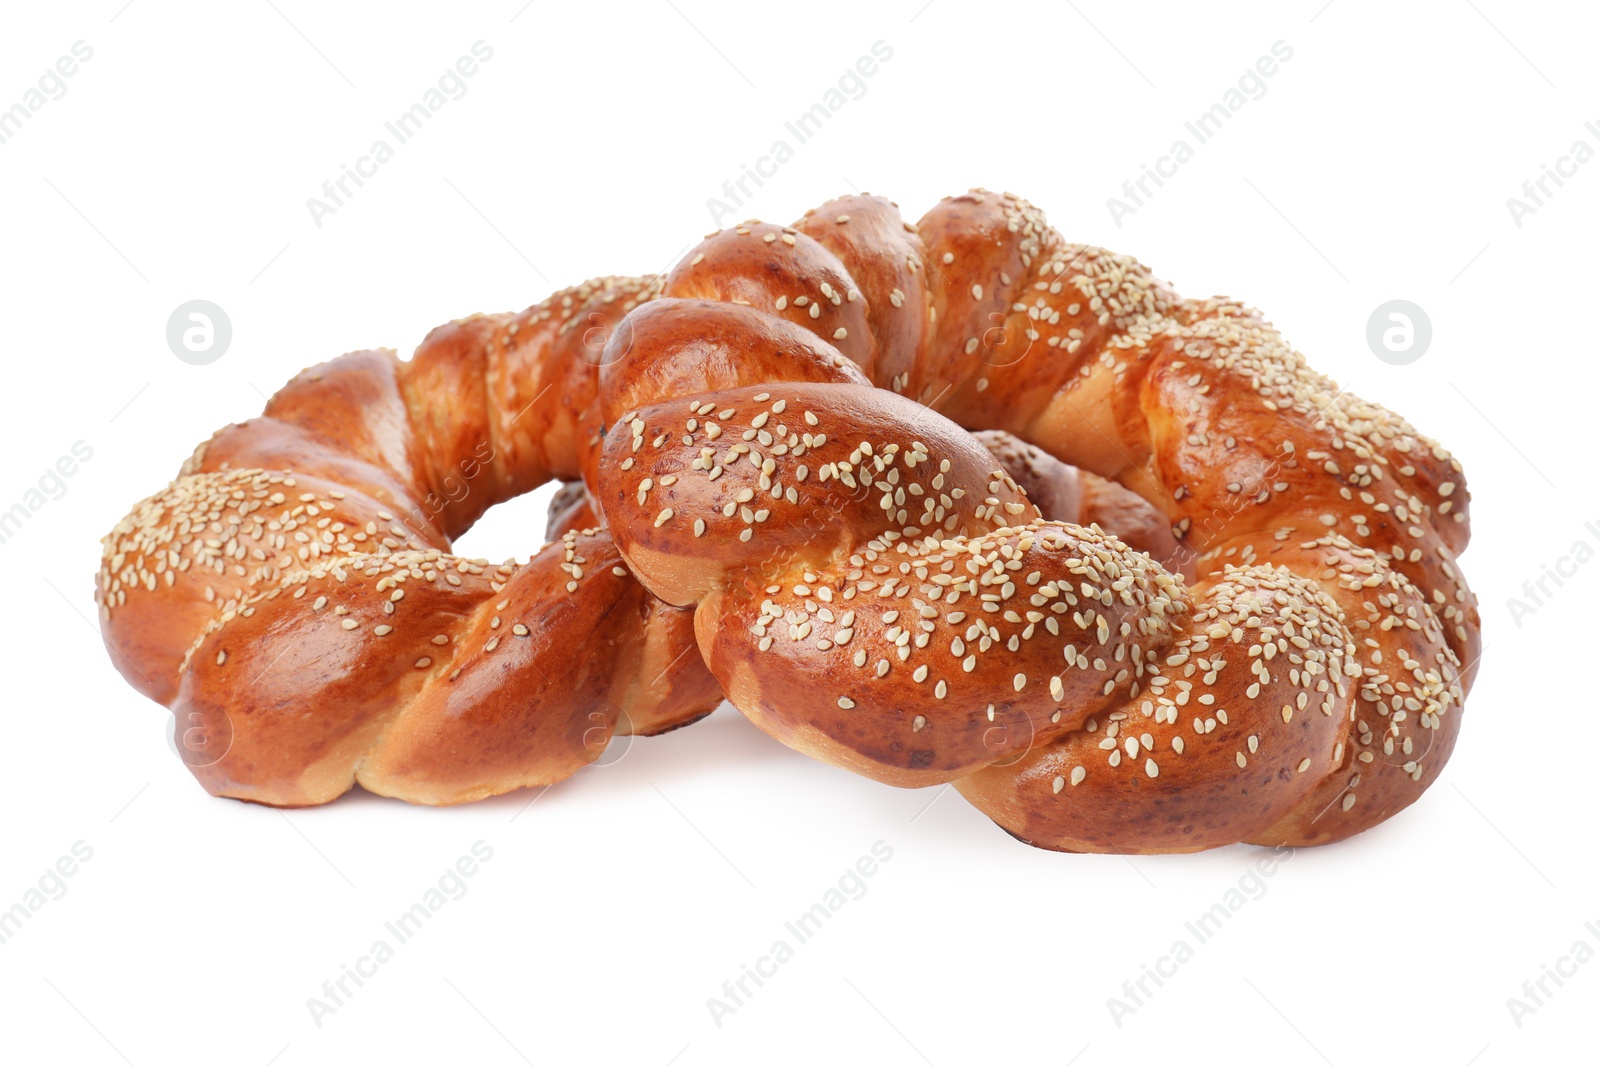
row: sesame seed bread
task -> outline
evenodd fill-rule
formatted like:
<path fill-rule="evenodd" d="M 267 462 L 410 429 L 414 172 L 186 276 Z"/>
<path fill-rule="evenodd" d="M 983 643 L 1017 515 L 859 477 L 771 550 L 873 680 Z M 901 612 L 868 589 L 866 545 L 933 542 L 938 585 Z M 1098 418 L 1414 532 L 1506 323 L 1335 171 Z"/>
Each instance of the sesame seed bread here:
<path fill-rule="evenodd" d="M 276 804 L 322 803 L 355 785 L 421 803 L 453 803 L 565 777 L 594 758 L 614 731 L 655 732 L 695 720 L 724 696 L 757 725 L 794 749 L 894 786 L 948 783 L 1007 831 L 1032 845 L 1065 851 L 1181 853 L 1237 842 L 1315 844 L 1355 835 L 1416 801 L 1450 756 L 1481 644 L 1476 603 L 1455 561 L 1469 541 L 1468 497 L 1459 463 L 1395 414 L 1355 398 L 1312 370 L 1256 312 L 1228 300 L 1183 300 L 1133 259 L 1064 241 L 1025 200 L 979 190 L 945 200 L 912 226 L 881 196 L 841 197 L 785 227 L 751 222 L 710 235 L 662 277 L 593 280 L 515 315 L 475 316 L 435 330 L 407 363 L 388 352 L 353 353 L 300 374 L 253 420 L 221 431 L 107 538 L 97 594 L 108 648 L 134 686 L 230 743 L 190 767 L 211 792 Z M 491 506 L 556 477 L 568 482 L 551 508 L 551 544 L 524 565 L 455 558 L 449 543 Z"/>
<path fill-rule="evenodd" d="M 913 227 L 882 197 L 842 197 L 787 228 L 752 222 L 710 236 L 669 272 L 647 315 L 657 329 L 619 332 L 602 363 L 602 448 L 588 489 L 632 572 L 663 601 L 694 608 L 700 652 L 731 703 L 791 748 L 884 782 L 908 787 L 948 782 L 1014 836 L 1043 848 L 1106 852 L 1186 852 L 1236 842 L 1323 843 L 1361 832 L 1414 801 L 1437 776 L 1453 745 L 1480 644 L 1477 606 L 1454 561 L 1468 541 L 1468 499 L 1458 462 L 1396 415 L 1353 397 L 1311 370 L 1256 313 L 1227 300 L 1184 301 L 1131 258 L 1065 242 L 1032 206 L 1014 196 L 977 191 L 945 200 Z M 811 330 L 804 352 L 767 357 L 775 321 Z M 872 382 L 829 381 L 842 356 Z M 697 324 L 717 322 L 712 351 Z"/>
<path fill-rule="evenodd" d="M 387 351 L 356 352 L 304 371 L 274 396 L 261 417 L 225 428 L 195 452 L 168 489 L 141 503 L 105 539 L 97 596 L 106 646 L 129 683 L 176 714 L 181 756 L 210 793 L 281 806 L 324 804 L 355 786 L 418 803 L 449 804 L 561 780 L 599 757 L 614 733 L 658 733 L 703 717 L 722 700 L 694 649 L 691 612 L 663 605 L 633 580 L 604 531 L 569 526 L 524 565 L 453 556 L 449 544 L 490 507 L 558 476 L 578 477 L 579 417 L 595 397 L 598 376 L 584 330 L 619 319 L 651 292 L 648 280 L 602 279 L 557 294 L 517 315 L 474 316 L 434 330 L 408 362 Z"/>

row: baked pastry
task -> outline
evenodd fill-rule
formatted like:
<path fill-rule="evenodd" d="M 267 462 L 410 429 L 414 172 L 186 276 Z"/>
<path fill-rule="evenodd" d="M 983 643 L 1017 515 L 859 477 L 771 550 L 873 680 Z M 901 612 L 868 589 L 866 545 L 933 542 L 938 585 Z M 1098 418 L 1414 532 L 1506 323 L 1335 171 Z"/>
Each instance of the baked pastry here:
<path fill-rule="evenodd" d="M 474 317 L 434 332 L 410 364 L 383 353 L 351 354 L 295 379 L 258 420 L 222 432 L 108 539 L 99 592 L 108 643 L 126 655 L 124 673 L 159 701 L 233 721 L 234 751 L 197 772 L 211 790 L 280 804 L 324 801 L 354 782 L 405 799 L 447 803 L 555 778 L 593 757 L 579 730 L 585 711 L 648 730 L 694 719 L 721 692 L 757 725 L 796 749 L 894 785 L 949 783 L 1005 829 L 1036 846 L 1075 851 L 1184 852 L 1242 840 L 1306 845 L 1348 837 L 1406 807 L 1436 778 L 1453 745 L 1479 647 L 1477 608 L 1454 560 L 1468 543 L 1468 497 L 1457 461 L 1394 414 L 1348 395 L 1310 369 L 1256 313 L 1227 300 L 1183 301 L 1130 258 L 1065 242 L 1021 199 L 979 191 L 946 200 L 912 227 L 886 199 L 859 195 L 830 202 L 787 228 L 752 222 L 711 235 L 664 277 L 592 281 L 514 316 Z M 447 544 L 488 506 L 555 476 L 585 483 L 565 491 L 552 527 L 564 537 L 525 567 L 495 570 L 449 557 Z M 493 618 L 542 636 L 512 661 Z M 668 686 L 644 678 L 643 661 L 674 666 Z M 487 445 L 478 474 L 455 474 Z"/>
<path fill-rule="evenodd" d="M 945 200 L 911 227 L 885 199 L 859 195 L 826 203 L 789 228 L 752 222 L 708 237 L 666 276 L 661 297 L 635 310 L 608 344 L 599 402 L 605 442 L 587 480 L 624 559 L 644 584 L 669 604 L 695 604 L 699 648 L 728 699 L 757 725 L 796 749 L 882 781 L 911 787 L 952 781 L 966 798 L 1023 841 L 1064 851 L 1183 852 L 1239 841 L 1306 844 L 1345 838 L 1411 804 L 1437 776 L 1453 745 L 1480 641 L 1475 603 L 1454 561 L 1468 541 L 1468 499 L 1459 463 L 1393 413 L 1355 398 L 1311 370 L 1256 313 L 1227 300 L 1183 301 L 1133 259 L 1066 242 L 1018 197 L 979 191 Z M 1166 516 L 1195 577 L 1190 583 L 1102 529 L 1042 521 L 1014 479 L 961 427 L 1004 430 L 1137 494 Z"/>
<path fill-rule="evenodd" d="M 106 646 L 129 683 L 175 712 L 180 754 L 210 793 L 281 806 L 323 804 L 359 783 L 370 791 L 419 803 L 449 804 L 561 780 L 600 756 L 614 733 L 655 734 L 693 721 L 714 709 L 722 696 L 694 650 L 691 612 L 660 603 L 632 578 L 603 530 L 567 529 L 524 565 L 453 556 L 449 545 L 491 506 L 577 468 L 577 417 L 594 393 L 594 365 L 583 328 L 591 311 L 621 317 L 649 287 L 636 280 L 600 280 L 565 292 L 518 315 L 476 316 L 435 329 L 406 363 L 389 351 L 355 352 L 304 371 L 270 399 L 263 416 L 224 429 L 198 448 L 166 490 L 138 505 L 106 538 L 97 594 Z"/>

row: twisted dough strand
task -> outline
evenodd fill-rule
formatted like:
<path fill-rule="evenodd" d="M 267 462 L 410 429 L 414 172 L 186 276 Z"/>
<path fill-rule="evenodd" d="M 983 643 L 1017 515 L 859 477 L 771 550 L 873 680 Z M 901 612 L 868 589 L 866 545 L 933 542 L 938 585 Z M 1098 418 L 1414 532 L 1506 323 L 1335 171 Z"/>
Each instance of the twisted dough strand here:
<path fill-rule="evenodd" d="M 951 782 L 1012 833 L 1049 848 L 1102 851 L 1188 851 L 1240 840 L 1316 843 L 1357 833 L 1417 799 L 1449 757 L 1479 646 L 1477 611 L 1453 558 L 1467 544 L 1467 498 L 1458 463 L 1397 416 L 1337 390 L 1252 312 L 1227 300 L 1182 301 L 1132 259 L 1065 242 L 1019 198 L 977 192 L 945 201 L 912 227 L 881 197 L 833 200 L 789 228 L 751 222 L 708 238 L 668 275 L 660 299 L 638 311 L 607 347 L 600 399 L 605 444 L 589 485 L 633 571 L 668 603 L 695 605 L 700 649 L 730 700 L 761 727 L 800 750 L 898 785 Z M 1006 429 L 1068 463 L 1122 483 L 1167 516 L 1196 581 L 1192 587 L 1095 530 L 1043 523 L 1012 480 L 931 408 L 968 428 Z M 765 334 L 799 327 L 814 337 L 775 356 Z"/>
<path fill-rule="evenodd" d="M 106 539 L 97 592 L 106 642 L 130 683 L 179 714 L 179 725 L 210 739 L 205 751 L 186 761 L 210 792 L 279 805 L 325 803 L 358 782 L 370 790 L 422 803 L 452 803 L 564 778 L 599 755 L 614 732 L 657 733 L 700 717 L 721 699 L 693 649 L 690 616 L 656 601 L 628 574 L 607 535 L 570 530 L 525 564 L 494 565 L 451 555 L 450 543 L 492 505 L 560 475 L 579 472 L 577 420 L 595 393 L 594 355 L 583 336 L 597 322 L 614 322 L 650 293 L 650 281 L 604 278 L 556 295 L 518 315 L 478 316 L 435 329 L 409 363 L 388 352 L 357 352 L 305 371 L 268 402 L 266 415 L 222 430 L 196 452 L 167 490 L 140 504 Z"/>

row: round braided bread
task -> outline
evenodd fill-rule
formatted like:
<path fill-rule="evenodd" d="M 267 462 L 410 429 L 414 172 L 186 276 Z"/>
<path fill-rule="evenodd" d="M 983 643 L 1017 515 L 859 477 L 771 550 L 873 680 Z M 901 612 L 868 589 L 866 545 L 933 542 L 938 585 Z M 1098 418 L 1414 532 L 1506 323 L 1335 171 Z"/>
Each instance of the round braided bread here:
<path fill-rule="evenodd" d="M 326 803 L 358 783 L 375 792 L 421 803 L 454 803 L 559 780 L 599 757 L 614 733 L 659 733 L 707 715 L 722 697 L 694 650 L 691 613 L 652 598 L 626 570 L 610 538 L 599 530 L 568 527 L 528 563 L 495 565 L 450 554 L 450 544 L 492 505 L 578 469 L 578 419 L 597 388 L 590 316 L 619 317 L 653 291 L 649 281 L 605 278 L 564 292 L 517 315 L 477 316 L 435 329 L 407 363 L 387 351 L 354 352 L 301 373 L 269 401 L 264 416 L 222 430 L 197 450 L 168 489 L 138 505 L 105 539 L 97 592 L 105 641 L 122 673 L 140 691 L 175 710 L 183 759 L 211 793 L 284 806 Z"/>
<path fill-rule="evenodd" d="M 1258 315 L 1228 300 L 1182 301 L 1134 260 L 1064 241 L 1027 202 L 977 190 L 945 201 L 911 227 L 885 199 L 859 195 L 830 202 L 788 228 L 752 222 L 711 235 L 667 275 L 661 297 L 634 310 L 607 343 L 597 426 L 604 443 L 585 477 L 628 565 L 665 602 L 695 608 L 699 647 L 728 699 L 761 728 L 800 751 L 894 785 L 949 783 L 1003 827 L 1029 843 L 1067 851 L 1184 852 L 1237 841 L 1318 843 L 1358 833 L 1414 801 L 1437 776 L 1451 750 L 1479 644 L 1476 605 L 1454 562 L 1469 534 L 1460 464 L 1394 414 L 1350 396 L 1316 373 Z M 1135 492 L 1170 521 L 1184 578 L 1100 527 L 1043 520 L 1008 472 L 962 427 L 1006 430 L 1057 458 Z"/>
<path fill-rule="evenodd" d="M 797 749 L 894 785 L 950 783 L 1005 829 L 1037 846 L 1080 851 L 1183 852 L 1238 841 L 1317 843 L 1356 834 L 1417 799 L 1449 757 L 1478 649 L 1478 614 L 1454 561 L 1468 540 L 1467 498 L 1458 463 L 1394 414 L 1337 390 L 1252 312 L 1228 301 L 1181 301 L 1133 260 L 1063 241 L 1025 201 L 979 191 L 946 200 L 913 227 L 882 197 L 834 200 L 788 228 L 750 223 L 712 235 L 663 278 L 607 279 L 566 291 L 516 316 L 476 317 L 436 330 L 407 364 L 386 353 L 355 353 L 300 375 L 257 420 L 224 430 L 108 537 L 98 591 L 107 643 L 134 685 L 212 730 L 224 721 L 231 747 L 190 764 L 211 791 L 274 803 L 319 803 L 353 784 L 416 801 L 451 802 L 560 778 L 594 757 L 616 726 L 646 733 L 694 720 L 722 693 L 756 724 Z M 456 559 L 448 544 L 489 506 L 553 477 L 583 480 L 588 496 L 564 490 L 551 526 L 562 538 L 521 568 Z"/>

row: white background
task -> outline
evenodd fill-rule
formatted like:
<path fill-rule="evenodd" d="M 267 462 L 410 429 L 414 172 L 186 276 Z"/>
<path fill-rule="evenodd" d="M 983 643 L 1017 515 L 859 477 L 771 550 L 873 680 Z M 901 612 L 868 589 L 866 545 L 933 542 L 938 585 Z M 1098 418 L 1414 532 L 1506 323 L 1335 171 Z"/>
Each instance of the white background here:
<path fill-rule="evenodd" d="M 0 39 L 0 107 L 10 106 L 79 39 L 94 55 L 0 152 L 0 298 L 7 336 L 0 511 L 17 502 L 80 439 L 94 457 L 5 545 L 6 753 L 0 788 L 0 910 L 17 902 L 79 840 L 94 854 L 0 951 L 0 1059 L 18 1063 L 268 1065 L 398 1062 L 697 1064 L 855 1062 L 895 1064 L 1208 1062 L 1502 1064 L 1591 1061 L 1600 961 L 1583 966 L 1518 1026 L 1506 1001 L 1582 940 L 1600 950 L 1600 869 L 1593 850 L 1595 560 L 1519 620 L 1507 600 L 1600 528 L 1586 438 L 1596 427 L 1593 311 L 1600 160 L 1587 164 L 1519 227 L 1505 202 L 1600 121 L 1594 9 L 1578 4 L 1332 1 L 1218 5 L 1078 3 L 1014 10 L 944 1 L 799 6 L 664 0 L 617 8 L 523 0 L 432 6 L 103 1 L 7 7 Z M 162 738 L 170 715 L 121 683 L 95 633 L 92 587 L 100 536 L 220 424 L 249 417 L 299 368 L 355 347 L 412 348 L 432 325 L 471 312 L 520 308 L 588 275 L 659 270 L 713 225 L 706 205 L 880 39 L 894 56 L 738 213 L 782 221 L 851 188 L 891 194 L 909 218 L 974 183 L 1027 195 L 1069 236 L 1137 255 L 1186 294 L 1230 293 L 1259 306 L 1322 371 L 1403 413 L 1462 457 L 1476 501 L 1466 571 L 1481 596 L 1488 649 L 1453 763 L 1416 807 L 1355 841 L 1297 853 L 1203 946 L 1184 927 L 1246 880 L 1261 849 L 1135 859 L 1050 854 L 1017 844 L 950 791 L 897 792 L 792 754 L 725 708 L 703 724 L 632 748 L 549 792 L 436 811 L 362 795 L 291 814 L 205 796 Z M 305 205 L 480 38 L 495 51 L 456 99 L 320 229 Z M 1294 57 L 1158 194 L 1118 227 L 1105 203 L 1281 39 Z M 480 839 L 494 851 L 467 887 L 319 1028 L 306 1005 Z M 719 1027 L 706 1006 L 804 912 L 879 840 L 894 854 L 839 914 Z M 232 347 L 209 367 L 180 363 L 164 341 L 171 310 L 194 297 L 216 301 L 232 319 Z M 1432 318 L 1432 347 L 1407 367 L 1380 362 L 1364 341 L 1368 314 L 1392 297 L 1416 301 Z M 460 548 L 497 559 L 538 549 L 549 488 L 492 513 Z M 1195 955 L 1118 1026 L 1106 1002 L 1182 938 Z"/>

